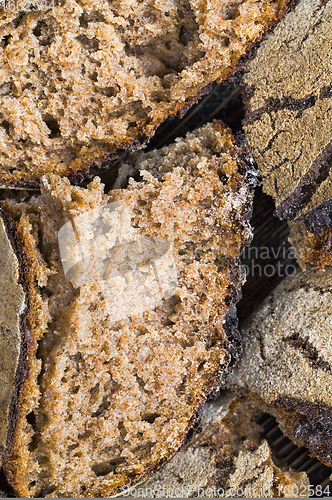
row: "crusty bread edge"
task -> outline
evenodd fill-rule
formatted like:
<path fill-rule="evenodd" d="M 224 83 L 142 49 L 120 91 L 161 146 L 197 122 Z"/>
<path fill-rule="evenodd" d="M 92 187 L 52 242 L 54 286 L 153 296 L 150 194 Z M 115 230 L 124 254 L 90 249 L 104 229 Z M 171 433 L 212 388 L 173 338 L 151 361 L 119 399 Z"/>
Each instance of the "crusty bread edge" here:
<path fill-rule="evenodd" d="M 15 222 L 9 213 L 3 207 L 0 202 L 0 216 L 3 221 L 9 241 L 18 260 L 19 282 L 23 288 L 25 295 L 25 307 L 23 312 L 20 316 L 20 326 L 21 336 L 20 353 L 17 370 L 15 375 L 14 390 L 9 410 L 6 448 L 2 465 L 5 476 L 7 476 L 6 463 L 6 457 L 8 450 L 12 449 L 16 434 L 15 428 L 20 416 L 20 401 L 22 397 L 21 391 L 28 377 L 30 364 L 31 352 L 31 344 L 32 332 L 29 330 L 28 325 L 31 313 L 30 308 L 32 298 L 33 276 L 29 267 L 28 259 L 25 252 L 23 243 L 20 239 L 17 232 Z M 8 484 L 8 491 L 4 491 L 10 496 L 14 496 L 12 486 Z"/>

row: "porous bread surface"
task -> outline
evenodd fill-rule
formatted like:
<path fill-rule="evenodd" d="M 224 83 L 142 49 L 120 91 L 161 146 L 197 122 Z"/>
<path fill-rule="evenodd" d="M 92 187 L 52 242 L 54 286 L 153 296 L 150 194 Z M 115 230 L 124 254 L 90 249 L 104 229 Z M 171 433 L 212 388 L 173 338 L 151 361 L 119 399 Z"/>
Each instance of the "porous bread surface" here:
<path fill-rule="evenodd" d="M 332 0 L 301 0 L 294 11 L 289 13 L 259 47 L 256 57 L 249 63 L 243 81 L 248 99 L 244 128 L 249 149 L 260 171 L 264 191 L 274 198 L 277 216 L 289 220 L 293 234 L 292 239 L 297 249 L 299 261 L 303 267 L 308 262 L 322 267 L 332 264 L 332 116 L 332 69 L 331 62 Z"/>
<path fill-rule="evenodd" d="M 229 386 L 248 393 L 260 407 L 276 416 L 282 428 L 295 443 L 308 447 L 311 453 L 327 465 L 331 466 L 331 444 L 332 402 L 330 389 L 332 381 L 331 367 L 332 345 L 331 336 L 332 268 L 328 267 L 325 272 L 313 268 L 305 272 L 299 272 L 293 277 L 285 279 L 268 297 L 242 330 L 244 352 L 241 360 L 230 376 Z"/>
<path fill-rule="evenodd" d="M 86 189 L 69 185 L 69 181 L 54 175 L 43 179 L 42 194 L 27 203 L 6 202 L 5 207 L 14 217 L 34 273 L 36 299 L 45 307 L 44 316 L 49 324 L 41 323 L 37 315 L 31 318 L 34 346 L 29 353 L 32 368 L 20 390 L 19 421 L 5 455 L 7 477 L 18 495 L 27 497 L 40 496 L 66 497 L 93 496 L 109 496 L 116 493 L 120 487 L 141 480 L 174 454 L 197 418 L 196 414 L 209 392 L 220 383 L 236 350 L 237 339 L 228 338 L 225 324 L 226 318 L 238 299 L 238 287 L 242 279 L 238 258 L 239 250 L 252 238 L 248 219 L 252 196 L 250 184 L 229 131 L 214 122 L 165 148 L 148 154 L 134 155 L 126 161 L 139 170 L 143 178 L 141 182 L 130 181 L 128 187 L 103 194 L 103 187 L 97 177 Z M 57 232 L 69 219 L 85 213 L 98 215 L 105 205 L 116 200 L 125 202 L 129 208 L 133 225 L 141 236 L 164 238 L 174 246 L 178 285 L 173 295 L 152 310 L 120 321 L 112 319 L 112 290 L 98 272 L 96 259 L 91 261 L 86 281 L 76 289 L 64 276 L 57 243 Z"/>
<path fill-rule="evenodd" d="M 137 148 L 151 136 L 158 125 L 170 115 L 185 111 L 214 80 L 223 79 L 234 69 L 239 60 L 275 21 L 285 13 L 290 0 L 210 0 L 206 2 L 199 0 L 120 1 L 94 0 L 46 0 L 46 5 L 54 4 L 54 8 L 40 9 L 35 12 L 5 11 L 0 18 L 0 48 L 1 52 L 0 73 L 0 156 L 2 185 L 36 185 L 43 173 L 52 172 L 74 177 L 87 171 L 91 165 L 101 166 L 104 159 L 116 155 L 127 149 Z"/>
<path fill-rule="evenodd" d="M 124 497 L 147 498 L 192 498 L 243 497 L 254 498 L 287 496 L 283 493 L 288 490 L 291 496 L 297 496 L 295 492 L 306 494 L 309 482 L 306 474 L 278 468 L 273 461 L 268 443 L 260 438 L 262 429 L 255 421 L 260 412 L 249 404 L 248 399 L 239 397 L 230 392 L 224 392 L 217 400 L 207 402 L 203 410 L 200 425 L 201 431 L 165 465 L 163 469 L 155 474 L 148 480 L 130 489 L 126 489 Z"/>

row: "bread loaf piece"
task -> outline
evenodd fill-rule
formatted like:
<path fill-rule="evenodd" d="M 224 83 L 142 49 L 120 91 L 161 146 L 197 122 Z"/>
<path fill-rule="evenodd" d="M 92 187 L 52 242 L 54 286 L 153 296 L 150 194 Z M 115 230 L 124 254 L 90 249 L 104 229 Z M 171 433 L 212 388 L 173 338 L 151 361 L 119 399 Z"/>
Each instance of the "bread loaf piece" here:
<path fill-rule="evenodd" d="M 332 268 L 328 267 L 324 273 L 314 268 L 305 272 L 300 272 L 293 277 L 285 279 L 268 297 L 242 330 L 244 352 L 241 360 L 231 375 L 229 385 L 233 388 L 250 395 L 250 399 L 262 409 L 275 416 L 283 432 L 298 445 L 302 445 L 310 449 L 311 454 L 328 466 L 332 465 L 331 453 L 332 441 L 332 402 L 330 389 L 332 382 L 331 362 L 332 356 L 331 326 L 332 288 Z"/>
<path fill-rule="evenodd" d="M 194 423 L 207 395 L 219 387 L 240 349 L 234 306 L 239 298 L 239 286 L 244 281 L 238 255 L 252 237 L 249 223 L 254 179 L 244 163 L 229 131 L 215 121 L 158 151 L 130 156 L 121 170 L 134 170 L 141 181 L 130 180 L 127 188 L 112 190 L 107 196 L 98 177 L 86 189 L 70 185 L 69 180 L 53 175 L 43 178 L 42 193 L 27 202 L 3 201 L 3 214 L 10 214 L 15 224 L 15 236 L 23 256 L 27 308 L 22 320 L 22 353 L 8 421 L 7 439 L 2 468 L 18 496 L 94 497 L 115 495 L 122 487 L 146 478 L 177 451 Z M 67 227 L 75 228 L 72 235 Z"/>
<path fill-rule="evenodd" d="M 302 0 L 293 12 L 289 13 L 261 45 L 254 60 L 249 63 L 243 81 L 248 102 L 244 128 L 249 149 L 258 166 L 263 182 L 263 190 L 275 199 L 276 215 L 288 220 L 292 231 L 291 242 L 296 247 L 300 264 L 304 267 L 306 263 L 311 263 L 321 268 L 332 263 L 332 68 L 331 64 L 332 0 Z"/>
<path fill-rule="evenodd" d="M 124 492 L 123 497 L 149 498 L 230 498 L 293 497 L 307 497 L 309 482 L 306 472 L 297 473 L 291 470 L 280 469 L 274 464 L 268 443 L 260 438 L 262 429 L 256 422 L 259 411 L 251 406 L 246 398 L 237 396 L 230 392 L 225 392 L 216 400 L 207 402 L 202 413 L 199 433 L 165 465 L 163 469 L 155 474 L 148 480 Z"/>
<path fill-rule="evenodd" d="M 214 0 L 207 2 L 190 0 L 158 1 L 116 1 L 35 0 L 33 11 L 24 12 L 15 8 L 26 3 L 14 0 L 0 17 L 1 44 L 0 81 L 0 183 L 4 186 L 36 186 L 44 173 L 53 172 L 75 179 L 87 173 L 91 166 L 104 167 L 106 161 L 125 151 L 139 148 L 152 136 L 157 126 L 170 115 L 183 114 L 200 96 L 208 91 L 211 82 L 224 79 L 235 69 L 239 61 L 262 36 L 287 10 L 290 0 Z"/>

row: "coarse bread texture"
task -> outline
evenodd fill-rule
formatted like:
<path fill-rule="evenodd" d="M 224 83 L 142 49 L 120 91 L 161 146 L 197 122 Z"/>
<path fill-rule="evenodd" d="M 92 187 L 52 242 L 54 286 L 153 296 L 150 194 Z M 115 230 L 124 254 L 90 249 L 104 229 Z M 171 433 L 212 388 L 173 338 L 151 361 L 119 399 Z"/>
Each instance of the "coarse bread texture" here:
<path fill-rule="evenodd" d="M 324 272 L 313 268 L 305 272 L 298 272 L 294 277 L 286 278 L 266 299 L 262 305 L 241 331 L 244 351 L 242 358 L 230 377 L 229 386 L 250 395 L 251 400 L 261 408 L 276 417 L 282 430 L 297 444 L 309 448 L 311 454 L 328 466 L 332 465 L 331 453 L 332 439 L 332 401 L 330 388 L 332 381 L 331 365 L 332 353 L 331 328 L 332 284 L 332 268 L 328 267 Z"/>
<path fill-rule="evenodd" d="M 139 153 L 126 159 L 126 165 L 141 175 L 142 181 L 129 180 L 127 189 L 114 189 L 107 196 L 98 177 L 86 189 L 72 186 L 68 180 L 52 174 L 43 179 L 41 195 L 25 203 L 12 201 L 3 202 L 3 210 L 12 216 L 16 225 L 16 237 L 28 262 L 26 272 L 31 306 L 25 319 L 28 329 L 24 376 L 15 387 L 16 402 L 12 410 L 3 464 L 6 475 L 17 495 L 24 497 L 48 496 L 55 497 L 102 497 L 116 494 L 122 487 L 146 478 L 177 451 L 196 420 L 206 397 L 223 382 L 229 366 L 239 356 L 240 344 L 234 313 L 240 286 L 244 278 L 239 261 L 239 253 L 251 238 L 250 217 L 254 179 L 242 159 L 229 130 L 216 122 L 206 125 L 169 146 L 147 154 Z M 105 277 L 98 254 L 116 249 L 111 233 L 97 235 L 84 283 L 75 286 L 65 278 L 56 236 L 65 223 L 79 217 L 83 217 L 88 238 L 92 230 L 91 217 L 102 216 L 105 228 L 112 218 L 103 209 L 114 201 L 126 203 L 133 228 L 143 238 L 162 238 L 172 245 L 178 282 L 172 296 L 161 301 L 154 308 L 123 318 L 117 317 L 113 299 L 121 302 L 123 298 Z"/>
<path fill-rule="evenodd" d="M 276 215 L 287 220 L 291 228 L 291 242 L 296 247 L 300 264 L 303 268 L 308 262 L 321 268 L 332 264 L 332 79 L 331 53 L 332 33 L 332 0 L 301 0 L 293 12 L 289 13 L 271 34 L 267 36 L 258 50 L 256 56 L 247 66 L 243 81 L 247 101 L 244 125 L 248 147 L 260 171 L 264 191 L 275 199 Z"/>
<path fill-rule="evenodd" d="M 170 115 L 182 114 L 203 94 L 207 92 L 212 81 L 225 79 L 235 69 L 240 60 L 274 23 L 284 15 L 291 0 L 200 0 L 118 1 L 44 0 L 36 3 L 35 12 L 15 11 L 15 1 L 13 13 L 5 9 L 0 18 L 0 48 L 1 52 L 0 73 L 0 141 L 1 185 L 6 186 L 36 186 L 44 173 L 53 172 L 76 179 L 87 173 L 91 167 L 105 167 L 105 161 L 118 156 L 124 151 L 138 149 L 152 136 L 157 126 Z"/>
<path fill-rule="evenodd" d="M 187 444 L 159 471 L 148 480 L 124 492 L 123 497 L 146 498 L 222 498 L 239 497 L 243 498 L 306 497 L 308 492 L 309 480 L 305 472 L 298 473 L 289 469 L 279 469 L 273 462 L 270 448 L 266 440 L 261 439 L 262 430 L 256 421 L 260 411 L 250 405 L 248 399 L 226 391 L 217 399 L 206 403 L 201 416 L 199 433 Z"/>

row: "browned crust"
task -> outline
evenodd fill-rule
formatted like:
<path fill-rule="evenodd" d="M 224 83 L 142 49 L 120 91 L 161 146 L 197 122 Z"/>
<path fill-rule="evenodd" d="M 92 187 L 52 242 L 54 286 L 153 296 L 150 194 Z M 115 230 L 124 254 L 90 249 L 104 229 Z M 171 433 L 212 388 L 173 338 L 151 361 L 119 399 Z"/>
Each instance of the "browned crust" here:
<path fill-rule="evenodd" d="M 16 227 L 15 221 L 0 203 L 0 215 L 5 225 L 8 237 L 19 264 L 19 282 L 22 286 L 25 293 L 25 309 L 20 318 L 21 341 L 19 362 L 15 377 L 15 387 L 10 406 L 8 419 L 9 425 L 7 435 L 7 447 L 4 453 L 3 467 L 7 480 L 11 474 L 7 467 L 6 460 L 8 453 L 11 453 L 15 445 L 16 435 L 16 425 L 21 415 L 20 403 L 22 398 L 21 391 L 27 379 L 31 365 L 32 347 L 32 333 L 30 327 L 32 321 L 31 312 L 33 277 L 29 265 L 29 261 L 25 251 L 24 245 L 19 236 Z M 11 486 L 15 486 L 11 479 Z"/>
<path fill-rule="evenodd" d="M 311 455 L 317 458 L 328 467 L 332 467 L 332 458 L 331 454 L 332 444 L 332 411 L 330 407 L 323 403 L 313 403 L 296 398 L 284 396 L 280 396 L 269 404 L 264 403 L 259 397 L 251 395 L 248 397 L 256 403 L 262 410 L 274 415 L 281 426 L 283 431 L 296 445 L 305 447 L 309 449 Z"/>
<path fill-rule="evenodd" d="M 312 403 L 300 400 L 300 399 L 282 396 L 272 403 L 273 407 L 280 409 L 276 413 L 277 417 L 280 411 L 286 432 L 289 436 L 296 444 L 304 446 L 308 448 L 311 455 L 317 457 L 321 462 L 330 467 L 332 464 L 331 450 L 332 446 L 332 412 L 331 408 L 324 404 Z"/>

